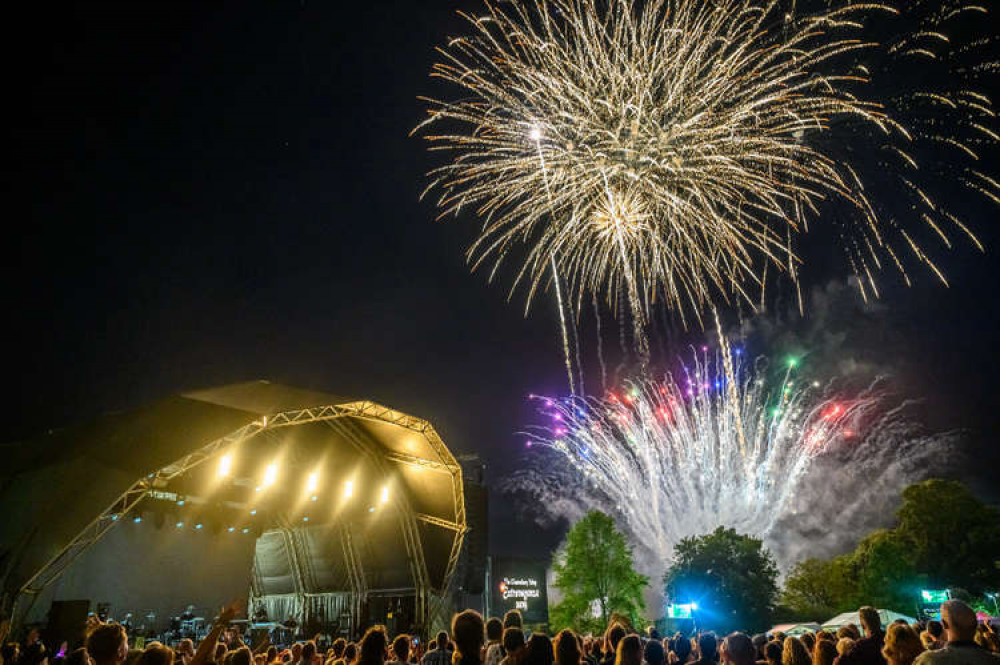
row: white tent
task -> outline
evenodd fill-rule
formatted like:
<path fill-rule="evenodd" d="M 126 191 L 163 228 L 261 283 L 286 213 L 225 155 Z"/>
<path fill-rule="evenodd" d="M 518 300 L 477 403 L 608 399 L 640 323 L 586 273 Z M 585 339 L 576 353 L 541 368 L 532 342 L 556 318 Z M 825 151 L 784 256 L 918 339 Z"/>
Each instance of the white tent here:
<path fill-rule="evenodd" d="M 860 628 L 861 625 L 858 611 L 839 614 L 823 623 L 822 628 L 829 631 L 835 631 L 841 627 L 852 623 Z M 878 611 L 883 627 L 901 618 L 910 624 L 917 622 L 915 618 L 891 610 L 879 609 Z"/>

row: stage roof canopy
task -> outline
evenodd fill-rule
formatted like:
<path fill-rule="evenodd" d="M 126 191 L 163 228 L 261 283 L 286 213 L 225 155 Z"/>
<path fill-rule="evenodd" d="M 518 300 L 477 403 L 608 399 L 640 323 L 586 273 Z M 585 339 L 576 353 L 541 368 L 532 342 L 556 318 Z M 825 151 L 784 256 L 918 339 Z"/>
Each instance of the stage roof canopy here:
<path fill-rule="evenodd" d="M 430 593 L 443 591 L 453 573 L 466 526 L 461 468 L 429 422 L 366 400 L 356 400 L 259 381 L 183 393 L 133 411 L 105 416 L 86 425 L 50 432 L 36 439 L 7 447 L 0 487 L 0 573 L 6 598 L 38 592 L 108 530 L 139 517 L 169 528 L 196 528 L 222 535 L 250 533 L 258 536 L 253 595 L 412 588 Z"/>

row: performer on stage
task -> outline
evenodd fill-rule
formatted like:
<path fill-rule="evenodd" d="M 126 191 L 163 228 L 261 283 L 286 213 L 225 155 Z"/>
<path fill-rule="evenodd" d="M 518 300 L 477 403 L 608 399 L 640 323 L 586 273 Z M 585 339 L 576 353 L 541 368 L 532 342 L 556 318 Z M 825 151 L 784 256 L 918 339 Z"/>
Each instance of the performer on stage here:
<path fill-rule="evenodd" d="M 254 623 L 264 623 L 268 621 L 268 617 L 266 609 L 263 603 L 259 602 L 256 607 L 253 617 Z"/>

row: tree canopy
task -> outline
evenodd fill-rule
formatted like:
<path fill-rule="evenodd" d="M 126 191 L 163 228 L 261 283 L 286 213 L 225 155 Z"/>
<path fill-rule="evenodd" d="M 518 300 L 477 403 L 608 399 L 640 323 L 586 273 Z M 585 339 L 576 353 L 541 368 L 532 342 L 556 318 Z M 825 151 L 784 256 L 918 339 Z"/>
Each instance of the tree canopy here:
<path fill-rule="evenodd" d="M 632 553 L 623 534 L 616 530 L 613 520 L 607 515 L 598 511 L 591 511 L 570 529 L 563 547 L 556 553 L 553 563 L 555 578 L 554 586 L 562 592 L 564 599 L 550 609 L 550 619 L 556 630 L 568 627 L 581 631 L 600 632 L 606 627 L 613 613 L 624 615 L 634 624 L 638 623 L 639 613 L 645 609 L 641 593 L 648 584 L 648 578 L 634 570 Z"/>
<path fill-rule="evenodd" d="M 669 602 L 680 603 L 694 602 L 698 605 L 697 616 L 699 625 L 722 632 L 737 630 L 760 631 L 768 627 L 778 592 L 776 563 L 759 539 L 737 533 L 734 529 L 720 527 L 710 534 L 682 539 L 675 549 L 673 562 L 664 577 L 665 595 Z"/>
<path fill-rule="evenodd" d="M 922 587 L 967 589 L 973 601 L 977 595 L 1000 586 L 1000 520 L 996 511 L 978 500 L 966 486 L 959 482 L 933 479 L 909 486 L 902 493 L 903 502 L 896 514 L 899 523 L 895 528 L 876 530 L 861 540 L 853 551 L 829 560 L 808 559 L 795 566 L 786 577 L 782 601 L 794 618 L 814 620 L 869 604 L 892 609 L 912 608 Z"/>

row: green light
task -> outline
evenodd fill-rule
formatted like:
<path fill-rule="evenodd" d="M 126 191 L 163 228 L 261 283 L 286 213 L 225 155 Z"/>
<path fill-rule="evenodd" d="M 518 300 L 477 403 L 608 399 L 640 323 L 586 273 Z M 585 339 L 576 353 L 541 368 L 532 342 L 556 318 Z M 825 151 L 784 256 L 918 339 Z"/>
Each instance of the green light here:
<path fill-rule="evenodd" d="M 790 369 L 791 368 L 795 368 L 797 365 L 798 361 L 795 357 L 790 357 L 787 362 Z"/>

